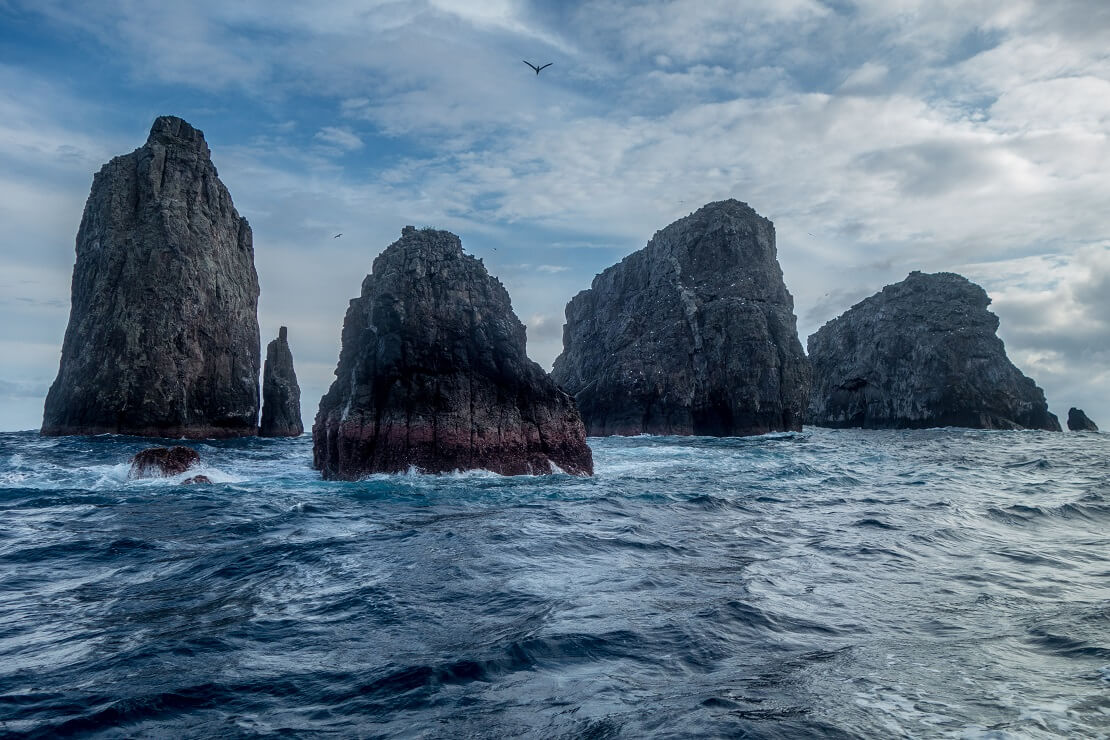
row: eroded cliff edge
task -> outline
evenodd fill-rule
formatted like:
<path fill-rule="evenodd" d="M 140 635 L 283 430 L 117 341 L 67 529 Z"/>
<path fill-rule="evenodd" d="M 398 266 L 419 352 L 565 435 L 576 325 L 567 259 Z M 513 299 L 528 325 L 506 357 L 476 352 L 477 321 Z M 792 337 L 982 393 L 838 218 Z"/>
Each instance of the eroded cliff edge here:
<path fill-rule="evenodd" d="M 986 309 L 991 300 L 983 288 L 954 273 L 915 273 L 857 304 L 809 337 L 808 350 L 815 377 L 807 423 L 823 427 L 916 428 L 952 426 L 988 429 L 1038 429 L 1061 431 L 1057 417 L 1049 412 L 1043 391 L 1008 360 L 1002 340 L 997 336 L 998 317 Z"/>

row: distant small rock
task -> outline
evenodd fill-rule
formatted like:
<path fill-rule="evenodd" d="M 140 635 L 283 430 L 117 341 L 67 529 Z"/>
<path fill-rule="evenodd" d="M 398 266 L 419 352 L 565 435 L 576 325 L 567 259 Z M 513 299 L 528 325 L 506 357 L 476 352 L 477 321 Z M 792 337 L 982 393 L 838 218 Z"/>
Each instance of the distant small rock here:
<path fill-rule="evenodd" d="M 136 454 L 132 459 L 129 478 L 143 478 L 166 477 L 177 475 L 183 473 L 200 462 L 200 456 L 195 450 L 184 446 L 176 446 L 171 448 L 161 447 L 148 448 Z"/>
<path fill-rule="evenodd" d="M 182 481 L 182 485 L 211 484 L 212 484 L 212 480 L 208 477 L 204 475 L 197 475 Z"/>
<path fill-rule="evenodd" d="M 1000 319 L 987 309 L 991 300 L 983 288 L 954 273 L 914 273 L 857 304 L 809 337 L 808 346 L 814 380 L 807 423 L 825 427 L 901 428 L 958 427 L 989 429 L 1038 429 L 1060 432 L 1059 419 L 1048 411 L 1044 391 L 1008 360 L 1002 340 L 996 335 Z"/>
<path fill-rule="evenodd" d="M 1086 416 L 1083 410 L 1073 407 L 1068 412 L 1067 426 L 1070 431 L 1093 431 L 1097 432 L 1099 429 L 1096 423 Z"/>
<path fill-rule="evenodd" d="M 300 410 L 300 391 L 293 365 L 293 358 L 288 342 L 287 327 L 283 326 L 279 330 L 279 336 L 268 344 L 263 373 L 263 403 L 259 433 L 260 437 L 298 437 L 304 432 Z"/>

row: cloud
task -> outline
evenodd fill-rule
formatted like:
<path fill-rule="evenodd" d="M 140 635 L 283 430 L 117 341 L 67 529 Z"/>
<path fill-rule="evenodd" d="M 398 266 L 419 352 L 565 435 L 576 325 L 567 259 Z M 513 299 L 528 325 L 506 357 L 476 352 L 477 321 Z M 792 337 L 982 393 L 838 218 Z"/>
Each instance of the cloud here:
<path fill-rule="evenodd" d="M 360 149 L 364 146 L 363 141 L 350 128 L 342 127 L 326 126 L 315 134 L 315 139 L 328 145 L 345 152 L 354 151 Z"/>
<path fill-rule="evenodd" d="M 541 339 L 562 338 L 563 320 L 561 316 L 538 314 L 534 314 L 528 318 L 526 324 L 528 328 L 529 338 Z"/>
<path fill-rule="evenodd" d="M 1098 370 L 1100 294 L 1101 256 L 1110 186 L 1110 62 L 1099 26 L 1109 11 L 1102 2 L 857 0 L 853 3 L 657 0 L 633 4 L 596 0 L 574 3 L 345 0 L 319 7 L 293 3 L 199 1 L 177 11 L 126 0 L 89 6 L 47 0 L 12 4 L 76 71 L 73 80 L 21 66 L 0 66 L 0 270 L 35 269 L 46 282 L 3 303 L 0 341 L 17 341 L 18 323 L 60 343 L 76 227 L 92 173 L 111 156 L 138 147 L 151 117 L 169 100 L 202 117 L 222 177 L 254 229 L 264 337 L 289 324 L 309 412 L 334 367 L 342 312 L 375 255 L 408 223 L 450 228 L 504 280 L 529 328 L 529 352 L 542 363 L 557 355 L 563 305 L 600 270 L 645 243 L 655 231 L 711 200 L 737 196 L 776 222 L 779 254 L 804 336 L 859 299 L 912 270 L 969 269 L 993 293 L 1010 354 L 1054 393 L 1110 397 L 1110 383 Z M 537 78 L 519 60 L 538 55 L 556 64 Z M 0 377 L 33 379 L 8 370 L 14 360 L 2 359 Z"/>
<path fill-rule="evenodd" d="M 1000 317 L 1000 334 L 1006 343 L 1011 359 L 1045 389 L 1058 414 L 1072 405 L 1098 410 L 1105 417 L 1110 411 L 1104 399 L 1110 382 L 1110 243 L 1086 245 L 1070 255 L 1044 254 L 997 262 L 962 265 L 960 270 L 986 287 L 993 300 L 992 310 Z"/>
<path fill-rule="evenodd" d="M 651 58 L 660 55 L 681 63 L 695 63 L 709 61 L 736 50 L 737 46 L 758 59 L 761 53 L 779 42 L 779 32 L 789 29 L 792 34 L 809 27 L 832 14 L 828 7 L 815 0 L 786 0 L 774 3 L 765 3 L 754 0 L 671 0 L 647 2 L 632 5 L 614 0 L 596 0 L 581 4 L 577 14 L 577 26 L 611 42 L 615 39 L 624 53 L 641 58 Z"/>
<path fill-rule="evenodd" d="M 0 379 L 0 398 L 15 399 L 37 399 L 45 397 L 47 391 L 49 387 L 47 384 L 39 383 L 32 383 L 16 381 L 11 381 Z"/>

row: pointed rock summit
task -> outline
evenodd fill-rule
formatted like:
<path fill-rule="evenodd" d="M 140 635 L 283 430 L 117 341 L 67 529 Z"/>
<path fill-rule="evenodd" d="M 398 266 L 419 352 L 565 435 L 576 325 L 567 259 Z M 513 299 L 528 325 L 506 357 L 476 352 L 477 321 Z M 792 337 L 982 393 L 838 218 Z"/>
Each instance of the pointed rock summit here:
<path fill-rule="evenodd" d="M 557 468 L 572 474 L 592 474 L 592 457 L 574 401 L 525 353 L 525 329 L 513 312 L 504 285 L 489 275 L 479 259 L 464 255 L 459 238 L 450 232 L 405 227 L 400 238 L 374 260 L 372 273 L 363 280 L 361 296 L 351 301 L 344 323 L 341 352 L 334 382 L 322 400 L 313 428 L 314 464 L 327 479 L 353 480 L 375 472 L 402 472 L 414 467 L 429 473 L 482 468 L 502 474 L 546 474 Z"/>
<path fill-rule="evenodd" d="M 1068 411 L 1067 426 L 1070 431 L 1099 431 L 1097 424 L 1086 415 L 1083 410 L 1073 407 Z"/>
<path fill-rule="evenodd" d="M 658 434 L 739 436 L 800 429 L 809 391 L 809 367 L 798 338 L 792 298 L 786 287 L 777 258 L 774 225 L 741 201 L 728 200 L 709 204 L 657 232 L 646 246 L 600 274 L 567 305 L 563 353 L 555 360 L 553 376 L 576 399 L 590 435 Z"/>
<path fill-rule="evenodd" d="M 996 334 L 999 318 L 986 309 L 991 301 L 984 289 L 955 273 L 915 273 L 857 304 L 809 337 L 808 350 L 815 374 L 808 423 L 825 427 L 919 428 L 951 426 L 988 429 L 1037 429 L 1060 431 L 1059 419 L 1048 411 L 1043 391 L 1008 360 L 1002 340 Z"/>
<path fill-rule="evenodd" d="M 256 312 L 259 293 L 250 226 L 236 211 L 226 187 L 220 181 L 203 134 L 178 117 L 156 118 L 146 144 L 132 153 L 114 158 L 95 175 L 76 241 L 76 261 L 72 281 L 70 317 L 63 344 L 59 373 L 46 398 L 42 434 L 50 435 L 115 433 L 147 436 L 205 438 L 255 435 L 258 415 L 259 333 Z"/>
<path fill-rule="evenodd" d="M 263 402 L 259 436 L 266 437 L 298 437 L 304 432 L 300 410 L 300 391 L 294 368 L 292 354 L 288 343 L 287 327 L 281 326 L 278 337 L 268 344 L 266 358 L 263 370 L 263 383 L 262 390 Z"/>

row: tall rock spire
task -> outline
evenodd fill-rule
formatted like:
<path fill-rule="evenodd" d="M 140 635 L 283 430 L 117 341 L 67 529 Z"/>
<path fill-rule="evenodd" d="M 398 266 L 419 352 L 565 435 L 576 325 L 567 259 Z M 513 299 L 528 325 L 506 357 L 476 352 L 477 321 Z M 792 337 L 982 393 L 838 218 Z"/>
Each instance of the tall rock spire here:
<path fill-rule="evenodd" d="M 288 342 L 287 327 L 281 326 L 278 337 L 268 344 L 266 357 L 264 365 L 262 390 L 263 402 L 259 436 L 266 437 L 292 437 L 299 436 L 304 432 L 300 410 L 300 391 L 293 365 L 293 358 Z"/>
<path fill-rule="evenodd" d="M 77 237 L 69 323 L 65 334 L 59 372 L 46 398 L 42 434 L 57 435 L 110 433 L 191 438 L 246 436 L 256 434 L 258 413 L 259 331 L 257 321 L 258 286 L 250 225 L 235 210 L 230 194 L 220 180 L 202 132 L 178 117 L 164 116 L 155 120 L 146 144 L 130 154 L 114 158 L 95 175 Z"/>

